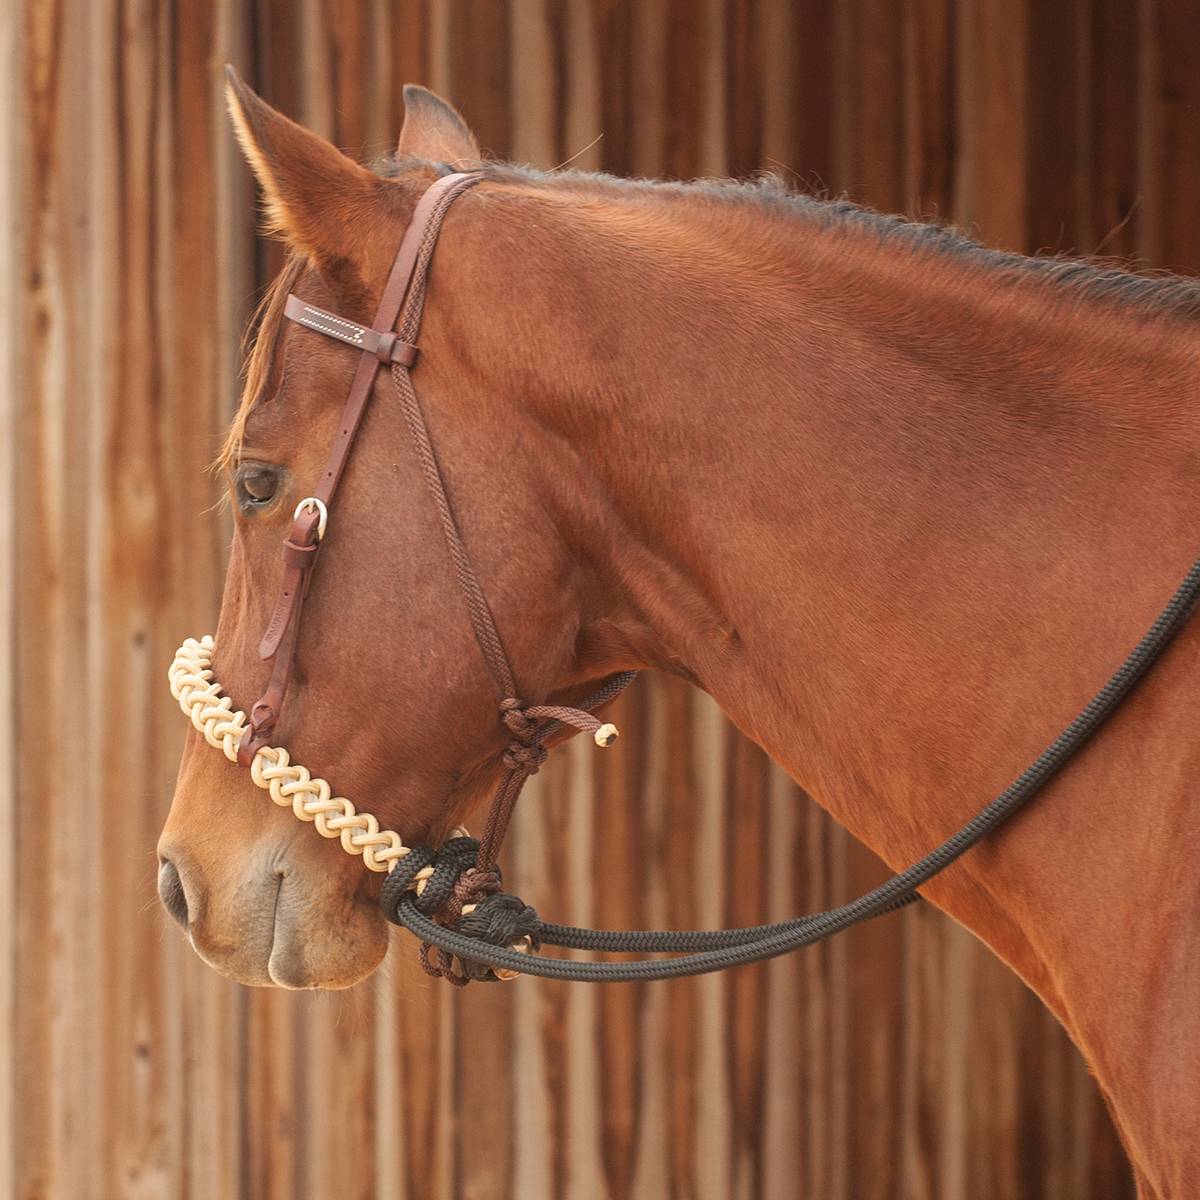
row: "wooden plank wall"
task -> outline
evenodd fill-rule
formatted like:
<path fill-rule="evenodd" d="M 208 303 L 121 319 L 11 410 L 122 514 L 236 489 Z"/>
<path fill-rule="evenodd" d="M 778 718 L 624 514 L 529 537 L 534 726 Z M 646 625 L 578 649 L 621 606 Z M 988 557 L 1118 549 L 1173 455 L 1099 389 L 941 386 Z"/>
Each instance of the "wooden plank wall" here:
<path fill-rule="evenodd" d="M 345 995 L 311 997 L 237 989 L 203 967 L 157 910 L 154 855 L 183 732 L 164 688 L 164 668 L 181 635 L 214 627 L 226 537 L 207 467 L 234 399 L 240 327 L 277 254 L 253 239 L 253 194 L 222 114 L 218 68 L 231 59 L 269 99 L 358 155 L 385 151 L 400 126 L 399 85 L 422 80 L 457 101 L 491 151 L 537 162 L 680 176 L 776 169 L 803 186 L 841 190 L 885 208 L 956 217 L 1005 247 L 1108 252 L 1183 269 L 1200 267 L 1200 16 L 1193 0 L 747 0 L 177 0 L 11 0 L 0 7 L 0 268 L 0 884 L 0 1194 L 22 1198 L 343 1198 L 756 1197 L 821 1200 L 1130 1197 L 1126 1170 L 1084 1068 L 1038 1004 L 969 937 L 932 912 L 914 910 L 787 961 L 695 983 L 589 990 L 532 981 L 459 993 L 426 982 L 404 944 L 378 979 Z M 705 699 L 673 684 L 643 683 L 624 706 L 621 751 L 601 766 L 581 745 L 555 757 L 516 822 L 510 876 L 542 911 L 586 923 L 744 923 L 828 904 L 876 880 L 880 868 L 731 730 Z M 721 873 L 731 854 L 754 866 L 752 889 L 728 890 Z M 597 836 L 598 818 L 655 853 L 634 862 L 621 841 Z"/>

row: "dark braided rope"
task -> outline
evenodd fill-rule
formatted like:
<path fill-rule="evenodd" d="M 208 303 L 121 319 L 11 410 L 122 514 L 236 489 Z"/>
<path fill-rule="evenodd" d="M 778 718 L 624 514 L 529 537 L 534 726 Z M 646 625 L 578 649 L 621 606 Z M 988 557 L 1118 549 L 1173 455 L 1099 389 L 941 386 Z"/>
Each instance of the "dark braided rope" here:
<path fill-rule="evenodd" d="M 489 967 L 552 978 L 588 982 L 645 981 L 703 974 L 766 959 L 818 942 L 850 926 L 890 912 L 915 898 L 916 891 L 1015 813 L 1047 784 L 1113 713 L 1174 638 L 1200 595 L 1200 561 L 1195 563 L 1158 618 L 1102 689 L 1022 774 L 962 828 L 918 862 L 852 902 L 826 911 L 771 924 L 734 930 L 659 931 L 603 931 L 542 923 L 522 913 L 522 921 L 498 919 L 517 908 L 515 904 L 487 911 L 503 894 L 485 898 L 473 914 L 485 928 L 440 928 L 420 912 L 411 893 L 401 891 L 385 909 L 387 916 L 462 964 L 465 977 L 486 978 Z M 533 929 L 532 937 L 546 944 L 591 951 L 647 953 L 687 951 L 681 958 L 623 963 L 597 963 L 524 954 L 507 947 L 523 933 L 525 925 Z"/>

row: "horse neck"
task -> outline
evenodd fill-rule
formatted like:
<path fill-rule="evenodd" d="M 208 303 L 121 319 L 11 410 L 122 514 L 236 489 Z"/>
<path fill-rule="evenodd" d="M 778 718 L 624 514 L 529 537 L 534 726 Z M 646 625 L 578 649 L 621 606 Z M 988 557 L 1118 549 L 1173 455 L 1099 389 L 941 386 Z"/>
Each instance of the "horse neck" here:
<path fill-rule="evenodd" d="M 890 839 L 859 818 L 852 797 L 876 792 L 879 761 L 962 758 L 950 732 L 968 712 L 998 727 L 1007 742 L 1031 703 L 1068 716 L 1142 631 L 1191 559 L 1196 449 L 1188 403 L 1200 356 L 1198 339 L 1091 302 L 1090 312 L 1039 280 L 1003 281 L 964 262 L 749 206 L 617 190 L 598 204 L 564 189 L 547 195 L 517 186 L 490 198 L 491 218 L 453 261 L 469 296 L 449 334 L 478 380 L 508 379 L 495 405 L 518 403 L 522 444 L 544 461 L 543 497 L 582 552 L 601 557 L 632 656 L 687 675 L 714 695 L 737 722 L 878 850 L 891 857 Z M 1027 715 L 1035 750 L 1057 730 L 1041 710 Z M 916 845 L 928 840 L 927 808 L 912 823 Z M 1022 765 L 1009 753 L 993 769 Z"/>
<path fill-rule="evenodd" d="M 629 658 L 689 676 L 835 816 L 894 866 L 906 865 L 958 827 L 1013 778 L 1079 710 L 1143 633 L 1198 552 L 1197 449 L 1189 403 L 1200 358 L 1198 339 L 1175 319 L 1152 320 L 1031 275 L 1018 279 L 953 254 L 934 254 L 752 205 L 617 193 L 596 204 L 567 190 L 548 196 L 517 186 L 490 197 L 491 214 L 462 251 L 470 294 L 453 332 L 479 377 L 506 379 L 530 419 L 521 425 L 529 453 L 545 457 L 546 498 L 579 551 L 599 558 L 612 595 L 609 635 Z M 1126 1064 L 1100 1060 L 1115 1044 L 1109 1024 L 1129 1017 L 1110 984 L 1151 965 L 1122 935 L 1122 904 L 1169 904 L 1162 881 L 1195 882 L 1200 829 L 1177 784 L 1191 734 L 1171 740 L 1191 707 L 1180 699 L 1190 633 L 1104 734 L 1026 813 L 926 892 L 987 941 L 1041 993 L 1088 1053 L 1110 1094 L 1137 1088 Z M 1155 814 L 1130 854 L 1130 811 Z"/>

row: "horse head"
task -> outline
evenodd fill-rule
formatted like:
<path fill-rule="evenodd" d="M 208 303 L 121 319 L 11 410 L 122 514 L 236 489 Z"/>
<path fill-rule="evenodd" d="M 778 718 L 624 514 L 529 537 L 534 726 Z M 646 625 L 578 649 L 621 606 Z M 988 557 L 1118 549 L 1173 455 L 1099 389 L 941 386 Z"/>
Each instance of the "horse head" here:
<path fill-rule="evenodd" d="M 412 842 L 441 839 L 474 808 L 502 773 L 507 738 L 493 684 L 476 643 L 432 497 L 387 371 L 380 370 L 344 472 L 308 589 L 287 692 L 271 739 Z M 260 648 L 286 570 L 280 551 L 299 503 L 316 489 L 361 353 L 284 317 L 287 297 L 368 326 L 420 195 L 453 167 L 482 166 L 476 141 L 456 111 L 423 88 L 406 88 L 406 119 L 395 157 L 373 172 L 278 113 L 232 76 L 227 94 L 237 134 L 263 193 L 269 226 L 288 246 L 288 263 L 262 304 L 241 403 L 220 458 L 233 514 L 233 536 L 215 645 L 215 674 L 238 707 L 249 711 L 272 671 Z M 480 216 L 490 206 L 486 185 L 463 197 L 445 217 L 414 376 L 457 518 L 497 628 L 527 698 L 575 700 L 600 676 L 631 663 L 604 628 L 611 615 L 588 556 L 558 516 L 581 505 L 568 487 L 544 485 L 553 463 L 530 449 L 526 381 L 516 371 L 496 369 L 486 347 L 510 343 L 512 322 L 503 307 L 506 246 L 490 236 Z M 160 895 L 205 961 L 242 983 L 304 987 L 349 986 L 373 970 L 387 950 L 386 924 L 377 906 L 378 877 L 262 798 L 246 771 L 215 754 L 193 732 L 185 749 L 172 807 L 159 845 Z"/>

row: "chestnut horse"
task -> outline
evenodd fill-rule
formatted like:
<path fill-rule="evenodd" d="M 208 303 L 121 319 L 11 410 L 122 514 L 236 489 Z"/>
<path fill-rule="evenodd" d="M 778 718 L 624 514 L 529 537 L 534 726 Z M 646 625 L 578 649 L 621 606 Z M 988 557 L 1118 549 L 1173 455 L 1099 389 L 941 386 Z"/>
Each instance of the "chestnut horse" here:
<path fill-rule="evenodd" d="M 692 680 L 846 827 L 897 868 L 907 865 L 978 811 L 1072 718 L 1143 633 L 1200 550 L 1199 286 L 1062 261 L 1037 261 L 986 250 L 951 232 L 788 194 L 772 184 L 662 184 L 487 164 L 484 179 L 448 212 L 432 272 L 416 383 L 468 545 L 527 699 L 578 700 L 596 680 L 629 667 L 657 668 Z M 1080 1047 L 1105 1094 L 1146 1198 L 1194 1195 L 1200 1175 L 1200 807 L 1192 796 L 1200 747 L 1192 704 L 1200 674 L 1200 635 L 1192 622 L 1116 717 L 1031 807 L 924 891 L 928 899 L 976 933 L 1035 989 Z M 413 842 L 442 836 L 490 791 L 504 739 L 434 512 L 384 372 L 350 462 L 309 600 L 294 682 L 275 741 Z M 255 652 L 281 577 L 280 544 L 297 500 L 312 491 L 352 375 L 355 352 L 281 318 L 285 293 L 366 323 L 418 195 L 451 164 L 480 166 L 477 144 L 457 113 L 430 93 L 411 87 L 397 156 L 379 174 L 360 166 L 235 83 L 229 98 L 240 138 L 292 260 L 265 303 L 244 396 L 224 454 L 236 525 L 217 637 L 216 676 L 242 709 L 262 690 L 268 668 Z M 206 961 L 237 981 L 297 987 L 346 987 L 373 971 L 388 945 L 374 875 L 284 811 L 263 803 L 248 777 L 191 733 L 160 849 L 162 896 Z"/>

